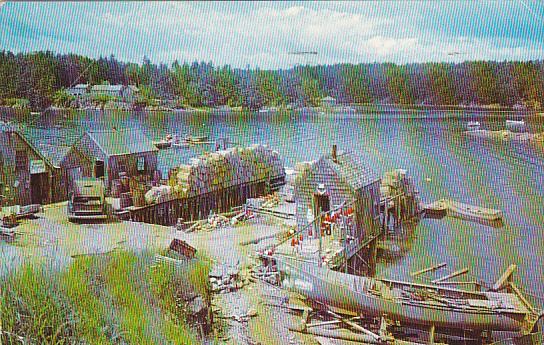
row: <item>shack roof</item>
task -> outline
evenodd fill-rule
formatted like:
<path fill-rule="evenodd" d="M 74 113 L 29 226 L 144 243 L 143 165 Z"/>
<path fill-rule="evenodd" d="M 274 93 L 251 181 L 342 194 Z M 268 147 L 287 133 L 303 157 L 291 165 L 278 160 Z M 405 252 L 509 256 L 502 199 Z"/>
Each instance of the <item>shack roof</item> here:
<path fill-rule="evenodd" d="M 54 167 L 59 168 L 62 162 L 66 157 L 72 148 L 70 146 L 62 145 L 53 145 L 45 143 L 37 142 L 36 145 L 37 150 L 45 157 L 49 160 Z"/>
<path fill-rule="evenodd" d="M 123 85 L 94 85 L 91 90 L 93 91 L 102 92 L 117 92 L 121 91 L 124 87 Z"/>
<path fill-rule="evenodd" d="M 74 86 L 69 89 L 87 89 L 89 86 L 89 84 L 78 84 Z"/>
<path fill-rule="evenodd" d="M 158 150 L 148 137 L 147 137 L 140 129 L 130 129 L 99 131 L 86 132 L 86 135 L 99 147 L 102 152 L 108 156 L 125 155 L 150 152 L 157 152 Z"/>
<path fill-rule="evenodd" d="M 336 99 L 330 96 L 327 96 L 321 99 L 324 101 L 335 101 Z"/>
<path fill-rule="evenodd" d="M 360 157 L 350 154 L 346 154 L 338 153 L 336 162 L 330 154 L 321 158 L 327 162 L 327 165 L 353 189 L 357 190 L 361 188 L 372 184 L 380 180 L 380 179 L 372 169 Z"/>
<path fill-rule="evenodd" d="M 52 168 L 56 167 L 48 157 L 37 147 L 35 143 L 28 139 L 26 135 L 16 126 L 11 124 L 0 121 L 0 134 L 4 133 L 9 134 L 17 135 L 31 150 L 45 162 L 45 164 Z"/>
<path fill-rule="evenodd" d="M 325 155 L 310 164 L 307 168 L 310 174 L 303 174 L 307 178 L 299 178 L 295 180 L 301 191 L 308 193 L 315 191 L 316 187 L 314 178 L 322 179 L 324 183 L 330 183 L 331 179 L 327 176 L 333 174 L 337 176 L 350 190 L 354 191 L 377 182 L 381 180 L 370 167 L 369 165 L 364 162 L 362 158 L 356 156 L 351 154 L 344 154 L 339 152 L 335 161 L 331 155 Z"/>

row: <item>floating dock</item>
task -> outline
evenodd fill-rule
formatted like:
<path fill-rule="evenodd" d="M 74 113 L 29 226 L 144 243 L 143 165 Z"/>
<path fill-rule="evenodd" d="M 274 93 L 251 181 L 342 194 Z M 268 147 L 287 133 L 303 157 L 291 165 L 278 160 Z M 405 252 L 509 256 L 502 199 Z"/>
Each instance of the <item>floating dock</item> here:
<path fill-rule="evenodd" d="M 503 215 L 502 211 L 494 209 L 475 206 L 448 199 L 441 199 L 437 201 L 426 205 L 424 208 L 425 218 L 442 218 L 447 216 L 461 219 L 473 222 L 482 223 L 486 225 L 497 226 L 502 225 L 503 219 Z"/>

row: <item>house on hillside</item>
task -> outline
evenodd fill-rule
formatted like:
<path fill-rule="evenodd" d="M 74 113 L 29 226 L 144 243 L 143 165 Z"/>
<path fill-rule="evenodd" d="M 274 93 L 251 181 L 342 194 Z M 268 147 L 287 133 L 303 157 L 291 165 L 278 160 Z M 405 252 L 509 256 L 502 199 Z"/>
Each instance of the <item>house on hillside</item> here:
<path fill-rule="evenodd" d="M 120 178 L 120 173 L 126 173 L 127 176 L 140 176 L 152 178 L 157 170 L 158 149 L 153 144 L 149 138 L 140 130 L 136 129 L 129 129 L 98 131 L 86 132 L 76 145 L 77 150 L 94 163 L 93 176 L 99 178 L 103 178 L 107 188 L 111 188 L 112 181 Z"/>
<path fill-rule="evenodd" d="M 115 100 L 127 103 L 132 103 L 136 100 L 139 95 L 139 90 L 136 86 L 132 85 L 95 85 L 91 87 L 90 95 L 94 98 L 102 95 L 106 95 L 114 98 Z"/>
<path fill-rule="evenodd" d="M 321 105 L 324 107 L 333 107 L 337 105 L 336 99 L 330 96 L 327 96 L 321 99 Z"/>
<path fill-rule="evenodd" d="M 294 192 L 294 200 L 296 204 L 296 218 L 298 229 L 309 229 L 309 225 L 317 215 L 316 200 L 319 200 L 321 211 L 332 210 L 342 205 L 353 210 L 354 225 L 349 235 L 363 243 L 366 239 L 376 235 L 380 232 L 379 216 L 380 212 L 380 179 L 362 159 L 350 154 L 336 153 L 336 146 L 333 146 L 332 154 L 323 156 L 315 161 L 303 164 L 297 168 L 298 174 L 295 179 Z"/>
<path fill-rule="evenodd" d="M 90 88 L 89 84 L 78 84 L 74 86 L 65 90 L 70 95 L 78 99 L 86 98 L 88 96 Z"/>

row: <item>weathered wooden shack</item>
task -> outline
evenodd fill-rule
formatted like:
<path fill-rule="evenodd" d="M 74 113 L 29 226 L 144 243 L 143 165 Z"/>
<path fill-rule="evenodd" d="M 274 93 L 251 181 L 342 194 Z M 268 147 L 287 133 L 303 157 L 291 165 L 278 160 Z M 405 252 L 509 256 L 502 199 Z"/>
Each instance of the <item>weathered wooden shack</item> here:
<path fill-rule="evenodd" d="M 296 217 L 298 229 L 304 233 L 304 229 L 307 229 L 305 236 L 316 235 L 316 231 L 312 229 L 312 224 L 318 215 L 319 211 L 316 206 L 316 201 L 327 206 L 320 210 L 325 211 L 332 210 L 342 205 L 353 213 L 353 224 L 346 235 L 352 238 L 353 242 L 346 254 L 348 259 L 365 247 L 374 243 L 381 232 L 380 225 L 380 178 L 373 172 L 371 168 L 355 155 L 336 152 L 336 146 L 334 146 L 331 154 L 322 156 L 318 160 L 298 165 L 299 173 L 295 179 L 294 192 L 294 200 L 296 204 Z"/>
<path fill-rule="evenodd" d="M 76 145 L 77 150 L 93 162 L 93 177 L 104 178 L 105 186 L 110 190 L 112 181 L 120 178 L 121 173 L 126 173 L 126 176 L 131 177 L 135 176 L 152 178 L 157 170 L 158 150 L 147 136 L 140 129 L 129 129 L 115 130 L 110 130 L 86 132 Z"/>
<path fill-rule="evenodd" d="M 37 142 L 36 146 L 39 151 L 51 164 L 53 168 L 52 180 L 51 202 L 57 202 L 67 200 L 69 192 L 73 190 L 76 180 L 86 177 L 91 177 L 93 173 L 93 162 L 80 152 L 73 146 Z"/>
<path fill-rule="evenodd" d="M 52 191 L 54 168 L 51 162 L 19 131 L 13 126 L 2 124 L 0 128 L 0 193 L 3 204 L 19 205 L 38 204 L 50 203 L 53 198 Z"/>

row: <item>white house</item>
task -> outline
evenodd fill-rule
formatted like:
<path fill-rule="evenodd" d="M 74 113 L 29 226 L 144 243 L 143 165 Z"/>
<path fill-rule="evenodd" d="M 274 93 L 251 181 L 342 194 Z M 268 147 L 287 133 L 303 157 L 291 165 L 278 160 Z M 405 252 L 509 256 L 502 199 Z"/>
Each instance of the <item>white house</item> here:
<path fill-rule="evenodd" d="M 76 98 L 80 98 L 84 97 L 88 94 L 89 90 L 89 84 L 78 84 L 68 89 L 67 88 L 67 93 Z"/>
<path fill-rule="evenodd" d="M 328 96 L 323 98 L 322 97 L 321 102 L 322 106 L 327 106 L 331 107 L 336 105 L 336 99 L 330 96 Z"/>
<path fill-rule="evenodd" d="M 133 103 L 138 94 L 139 90 L 136 86 L 132 85 L 94 85 L 91 89 L 91 96 L 106 95 L 113 97 L 120 101 L 128 103 Z"/>

